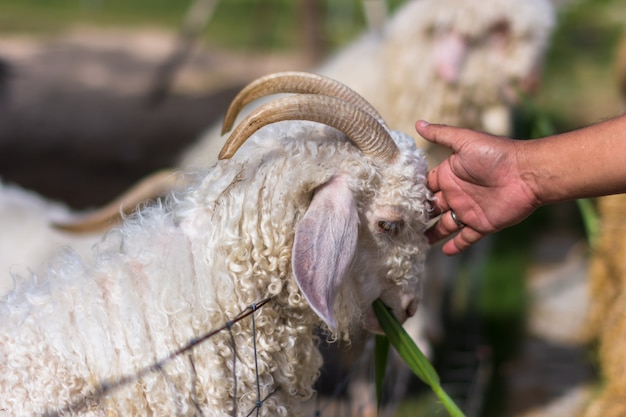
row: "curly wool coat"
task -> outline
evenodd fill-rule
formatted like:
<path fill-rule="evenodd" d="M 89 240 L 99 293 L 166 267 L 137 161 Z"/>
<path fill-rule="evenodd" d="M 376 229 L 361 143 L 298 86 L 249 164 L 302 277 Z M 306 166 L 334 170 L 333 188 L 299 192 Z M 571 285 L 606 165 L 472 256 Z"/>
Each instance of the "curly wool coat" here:
<path fill-rule="evenodd" d="M 428 215 L 428 192 L 425 187 L 426 163 L 411 139 L 394 133 L 402 151 L 398 162 L 384 167 L 360 152 L 339 131 L 308 122 L 284 122 L 268 126 L 253 136 L 233 159 L 221 162 L 196 178 L 186 189 L 177 191 L 162 205 L 147 207 L 108 234 L 89 259 L 68 254 L 59 258 L 46 276 L 25 278 L 0 303 L 0 416 L 64 415 L 113 416 L 144 415 L 195 415 L 197 407 L 207 416 L 230 416 L 236 406 L 238 415 L 247 415 L 257 403 L 256 365 L 261 400 L 260 416 L 299 415 L 299 402 L 312 396 L 321 361 L 314 334 L 325 307 L 316 301 L 309 305 L 311 286 L 324 296 L 329 309 L 322 315 L 333 337 L 345 337 L 353 325 L 377 328 L 370 304 L 379 296 L 402 319 L 405 298 L 419 289 L 427 243 L 423 234 Z M 333 235 L 348 223 L 355 228 L 354 244 L 326 247 L 313 264 L 323 270 L 333 257 L 346 267 L 327 282 L 305 281 L 293 274 L 313 261 L 297 241 L 307 241 L 309 222 Z M 252 339 L 251 320 L 243 320 L 162 366 L 159 372 L 149 373 L 101 397 L 97 395 L 99 387 L 139 372 L 189 342 L 233 319 L 241 311 L 268 296 L 273 299 L 255 313 L 256 353 Z M 320 243 L 339 245 L 343 241 L 324 241 Z M 386 215 L 396 220 L 386 224 Z"/>

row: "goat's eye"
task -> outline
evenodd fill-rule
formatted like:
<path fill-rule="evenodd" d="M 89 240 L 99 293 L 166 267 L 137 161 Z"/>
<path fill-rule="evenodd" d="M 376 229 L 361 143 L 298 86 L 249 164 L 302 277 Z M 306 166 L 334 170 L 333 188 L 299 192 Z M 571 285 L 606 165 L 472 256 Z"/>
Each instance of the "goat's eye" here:
<path fill-rule="evenodd" d="M 399 231 L 400 226 L 400 222 L 396 221 L 379 220 L 378 223 L 378 227 L 382 232 L 392 234 L 392 235 L 396 235 Z"/>

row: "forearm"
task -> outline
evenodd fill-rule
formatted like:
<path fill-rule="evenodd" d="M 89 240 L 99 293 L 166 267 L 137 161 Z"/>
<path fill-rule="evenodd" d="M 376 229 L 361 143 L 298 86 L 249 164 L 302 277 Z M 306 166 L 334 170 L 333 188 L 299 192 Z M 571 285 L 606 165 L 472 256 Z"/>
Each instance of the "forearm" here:
<path fill-rule="evenodd" d="M 626 114 L 598 124 L 581 129 L 537 140 L 521 141 L 516 144 L 516 152 L 520 175 L 534 191 L 538 205 L 548 204 L 585 197 L 591 197 L 626 192 Z"/>

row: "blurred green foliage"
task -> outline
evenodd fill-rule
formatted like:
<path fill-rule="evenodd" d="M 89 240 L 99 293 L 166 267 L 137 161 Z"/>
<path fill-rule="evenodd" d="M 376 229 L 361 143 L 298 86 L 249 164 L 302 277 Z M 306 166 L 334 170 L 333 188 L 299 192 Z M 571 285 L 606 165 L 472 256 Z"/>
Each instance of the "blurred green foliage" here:
<path fill-rule="evenodd" d="M 3 0 L 0 4 L 0 33 L 52 33 L 76 24 L 127 27 L 157 26 L 173 30 L 178 29 L 191 1 L 151 0 Z M 205 40 L 216 45 L 242 50 L 253 48 L 272 50 L 300 47 L 303 12 L 299 1 L 289 0 L 219 0 L 214 15 L 203 34 Z M 334 0 L 320 2 L 324 37 L 330 49 L 345 42 L 360 32 L 365 26 L 361 0 Z M 398 6 L 402 0 L 388 1 L 390 10 Z"/>
<path fill-rule="evenodd" d="M 0 31 L 5 32 L 37 33 L 54 32 L 75 24 L 86 24 L 130 26 L 148 24 L 156 24 L 174 27 L 178 24 L 188 3 L 166 0 L 133 0 L 129 1 L 117 0 L 3 0 L 0 4 Z"/>
<path fill-rule="evenodd" d="M 622 110 L 617 90 L 613 63 L 619 38 L 624 35 L 626 28 L 626 0 L 580 0 L 563 9 L 558 17 L 558 25 L 551 41 L 551 45 L 546 58 L 541 89 L 535 99 L 539 110 L 552 120 L 557 131 L 569 130 L 619 114 Z"/>

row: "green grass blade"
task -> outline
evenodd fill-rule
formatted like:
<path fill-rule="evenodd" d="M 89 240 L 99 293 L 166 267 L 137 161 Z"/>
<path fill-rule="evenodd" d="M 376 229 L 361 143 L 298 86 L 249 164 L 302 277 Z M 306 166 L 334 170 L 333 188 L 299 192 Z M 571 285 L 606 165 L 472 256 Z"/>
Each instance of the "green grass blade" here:
<path fill-rule="evenodd" d="M 586 198 L 576 200 L 579 210 L 581 214 L 586 233 L 590 244 L 593 248 L 597 240 L 597 237 L 599 233 L 600 222 L 599 215 L 591 199 Z"/>
<path fill-rule="evenodd" d="M 436 372 L 428 360 L 388 308 L 384 304 L 379 298 L 373 304 L 374 311 L 382 328 L 391 344 L 413 372 L 425 383 L 430 386 L 435 394 L 452 417 L 465 417 L 463 413 L 443 389 L 440 384 L 440 380 Z"/>
<path fill-rule="evenodd" d="M 376 300 L 373 305 L 377 317 L 390 342 L 409 366 L 420 379 L 428 385 L 432 387 L 440 384 L 439 378 L 436 372 L 432 366 L 391 312 L 380 300 Z"/>
<path fill-rule="evenodd" d="M 462 411 L 456 404 L 449 396 L 440 385 L 432 388 L 434 393 L 439 399 L 444 407 L 448 412 L 451 417 L 466 417 Z"/>
<path fill-rule="evenodd" d="M 389 350 L 390 344 L 388 338 L 382 335 L 376 335 L 375 340 L 375 384 L 378 410 L 380 410 L 382 398 L 382 391 Z"/>

